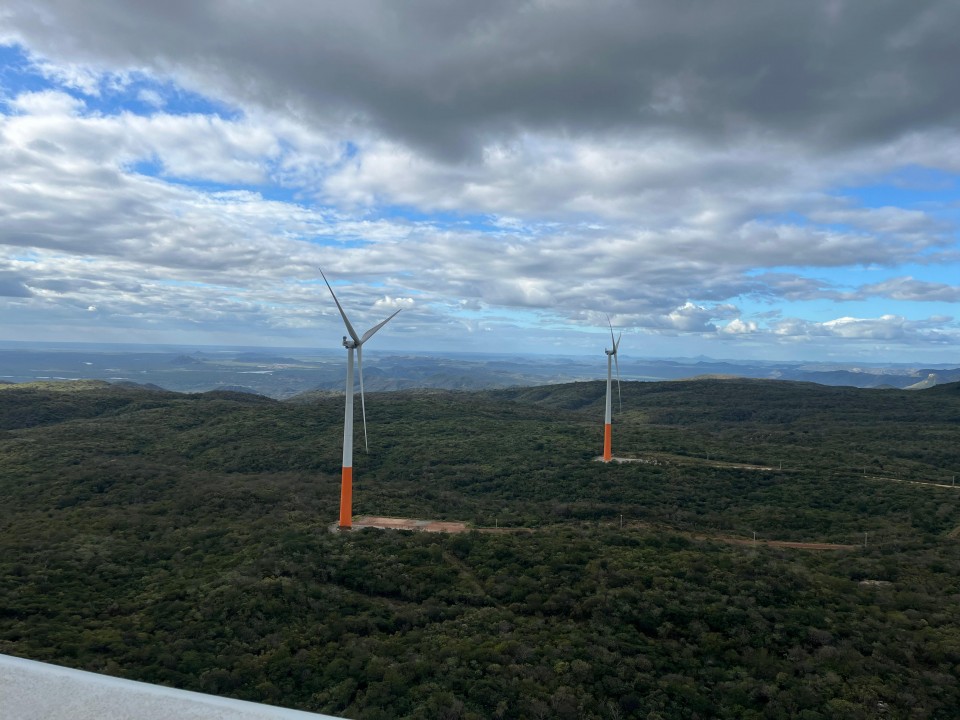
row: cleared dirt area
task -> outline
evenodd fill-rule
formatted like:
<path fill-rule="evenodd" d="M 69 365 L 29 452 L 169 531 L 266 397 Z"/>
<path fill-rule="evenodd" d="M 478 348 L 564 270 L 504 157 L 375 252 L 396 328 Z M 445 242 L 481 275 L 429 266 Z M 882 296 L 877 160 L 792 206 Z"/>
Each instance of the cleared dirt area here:
<path fill-rule="evenodd" d="M 660 461 L 654 458 L 646 459 L 648 458 L 629 458 L 616 456 L 612 456 L 610 462 L 623 463 L 658 464 L 661 464 Z M 604 462 L 603 456 L 596 456 L 593 461 Z"/>
<path fill-rule="evenodd" d="M 960 489 L 960 487 L 951 482 L 950 484 L 933 481 L 917 481 L 898 478 L 875 476 L 865 476 L 869 479 L 890 482 L 894 482 L 917 485 L 945 488 L 956 490 Z"/>
<path fill-rule="evenodd" d="M 637 458 L 617 456 L 612 456 L 610 462 L 623 463 L 633 463 L 657 465 L 667 465 L 671 464 L 682 465 L 695 465 L 707 467 L 764 471 L 783 470 L 777 467 L 705 460 L 698 458 L 691 458 L 676 456 L 659 455 L 642 458 Z M 599 462 L 604 462 L 602 455 L 593 459 Z"/>
<path fill-rule="evenodd" d="M 462 533 L 470 530 L 466 523 L 461 522 L 373 516 L 361 516 L 354 519 L 353 528 L 360 529 L 369 527 L 380 529 L 412 530 L 426 532 Z"/>
<path fill-rule="evenodd" d="M 472 531 L 487 533 L 500 533 L 533 532 L 532 528 L 473 528 L 464 522 L 376 516 L 360 516 L 354 519 L 352 528 L 357 530 L 365 528 L 403 530 L 457 534 Z M 693 533 L 682 533 L 696 540 L 703 540 L 750 546 L 755 545 L 793 549 L 834 551 L 839 550 L 853 550 L 861 547 L 856 545 L 810 542 L 784 541 L 759 539 L 755 540 L 723 535 L 709 535 Z M 330 526 L 331 532 L 339 532 L 339 526 L 335 523 Z"/>
<path fill-rule="evenodd" d="M 456 534 L 474 531 L 484 533 L 502 533 L 531 532 L 531 528 L 515 527 L 474 527 L 465 522 L 377 516 L 359 516 L 353 519 L 352 528 L 357 530 L 365 528 L 404 530 Z M 339 532 L 339 527 L 336 522 L 330 526 L 331 532 Z"/>

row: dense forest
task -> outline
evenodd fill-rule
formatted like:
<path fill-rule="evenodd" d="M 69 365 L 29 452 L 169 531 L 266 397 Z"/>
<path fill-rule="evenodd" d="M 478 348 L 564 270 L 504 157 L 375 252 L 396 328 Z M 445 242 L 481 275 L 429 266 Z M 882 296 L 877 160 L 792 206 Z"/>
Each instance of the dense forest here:
<path fill-rule="evenodd" d="M 183 394 L 93 381 L 0 386 L 0 652 L 188 689 L 358 718 L 956 718 L 960 700 L 960 492 L 960 384 L 918 391 L 870 390 L 757 380 L 702 381 L 623 384 L 623 410 L 614 415 L 614 454 L 630 462 L 600 464 L 604 383 L 594 382 L 482 392 L 411 391 L 367 394 L 371 454 L 355 454 L 355 513 L 468 521 L 474 530 L 454 535 L 378 531 L 330 532 L 338 504 L 343 397 L 308 397 L 282 402 L 240 393 Z M 807 551 L 776 542 L 832 543 L 831 550 Z"/>

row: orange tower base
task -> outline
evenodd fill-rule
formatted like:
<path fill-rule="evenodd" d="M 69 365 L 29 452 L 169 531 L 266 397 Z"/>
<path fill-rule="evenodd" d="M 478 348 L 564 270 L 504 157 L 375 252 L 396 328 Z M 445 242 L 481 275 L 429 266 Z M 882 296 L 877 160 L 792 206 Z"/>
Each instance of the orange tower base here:
<path fill-rule="evenodd" d="M 340 509 L 339 524 L 340 528 L 349 529 L 352 525 L 352 467 L 342 467 L 342 475 Z"/>
<path fill-rule="evenodd" d="M 604 429 L 604 441 L 603 462 L 609 462 L 612 458 L 612 450 L 611 452 L 612 444 L 611 439 L 612 435 L 611 430 L 611 424 L 605 424 Z"/>

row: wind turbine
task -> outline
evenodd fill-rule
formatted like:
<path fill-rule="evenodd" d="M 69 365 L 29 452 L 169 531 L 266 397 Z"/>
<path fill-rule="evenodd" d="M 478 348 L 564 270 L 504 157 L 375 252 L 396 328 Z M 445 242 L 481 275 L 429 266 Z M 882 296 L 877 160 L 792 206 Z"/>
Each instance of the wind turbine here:
<path fill-rule="evenodd" d="M 396 311 L 386 319 L 366 331 L 362 337 L 358 336 L 321 269 L 322 276 L 334 300 L 350 336 L 343 336 L 343 345 L 347 350 L 348 354 L 342 464 L 342 474 L 339 525 L 341 529 L 349 529 L 352 525 L 352 472 L 353 426 L 354 374 L 354 350 L 356 350 L 359 372 L 359 378 L 364 435 L 365 449 L 369 451 L 365 418 L 365 408 L 362 366 L 362 345 L 401 310 Z"/>
<path fill-rule="evenodd" d="M 615 339 L 609 317 L 607 316 L 611 337 L 612 349 L 604 349 L 607 356 L 607 377 L 605 411 L 603 462 L 609 462 L 612 458 L 611 446 L 612 442 L 611 428 L 612 418 L 612 364 L 616 364 L 617 377 L 618 399 L 622 411 L 622 399 L 620 389 L 620 383 L 619 366 L 617 358 L 618 349 L 622 333 Z"/>

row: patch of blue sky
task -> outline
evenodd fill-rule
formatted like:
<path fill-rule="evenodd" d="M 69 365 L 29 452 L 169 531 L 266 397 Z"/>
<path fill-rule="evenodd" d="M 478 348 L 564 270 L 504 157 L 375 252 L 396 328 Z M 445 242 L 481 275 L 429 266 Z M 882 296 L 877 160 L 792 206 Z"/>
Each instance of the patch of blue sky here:
<path fill-rule="evenodd" d="M 35 92 L 50 89 L 53 85 L 32 63 L 22 48 L 18 45 L 0 45 L 0 98 L 8 100 L 22 93 Z"/>
<path fill-rule="evenodd" d="M 891 173 L 877 182 L 863 185 L 839 187 L 833 190 L 831 194 L 855 200 L 860 206 L 868 208 L 889 207 L 915 208 L 922 209 L 928 206 L 948 206 L 955 205 L 960 191 L 960 174 L 917 166 L 906 166 Z"/>
<path fill-rule="evenodd" d="M 5 255 L 4 259 L 11 262 L 16 261 L 16 262 L 37 263 L 41 262 L 41 257 L 39 253 L 33 250 L 27 249 L 22 249 Z"/>
<path fill-rule="evenodd" d="M 254 193 L 266 200 L 296 205 L 300 204 L 301 197 L 298 192 L 293 189 L 269 183 L 255 185 L 241 184 L 230 184 L 181 178 L 164 177 L 164 179 L 172 183 L 209 193 L 242 191 Z"/>
<path fill-rule="evenodd" d="M 920 281 L 932 283 L 937 283 L 956 287 L 960 285 L 960 261 L 955 263 L 923 264 L 907 264 L 898 266 L 892 275 L 899 277 L 908 276 Z"/>
<path fill-rule="evenodd" d="M 933 317 L 956 317 L 958 313 L 957 304 L 933 301 L 920 302 L 911 300 L 901 300 L 883 296 L 874 296 L 858 300 L 840 303 L 835 306 L 836 316 L 847 316 L 861 318 L 877 318 L 887 315 L 900 316 L 912 321 L 921 321 Z"/>
<path fill-rule="evenodd" d="M 121 78 L 105 76 L 100 83 L 100 96 L 84 97 L 89 110 L 107 115 L 114 115 L 126 112 L 147 116 L 160 112 L 175 116 L 196 115 L 215 116 L 232 121 L 242 118 L 242 112 L 226 103 L 183 88 L 168 80 L 161 80 L 142 73 L 134 73 Z"/>
<path fill-rule="evenodd" d="M 151 177 L 158 177 L 162 175 L 163 169 L 162 163 L 156 157 L 148 159 L 141 159 L 128 165 L 127 170 L 134 173 Z"/>
<path fill-rule="evenodd" d="M 499 317 L 511 314 L 505 311 L 471 308 L 461 308 L 444 304 L 437 304 L 438 307 L 442 306 L 447 313 L 460 319 L 475 320 L 482 320 L 487 319 L 494 315 Z"/>
<path fill-rule="evenodd" d="M 227 183 L 175 176 L 167 173 L 161 161 L 157 157 L 139 160 L 126 166 L 128 171 L 149 177 L 158 178 L 172 185 L 177 185 L 208 194 L 236 192 L 250 192 L 265 200 L 280 202 L 294 205 L 299 204 L 302 198 L 299 192 L 294 189 L 270 183 L 257 184 L 233 183 Z"/>
<path fill-rule="evenodd" d="M 878 308 L 869 303 L 838 303 L 828 299 L 813 300 L 781 301 L 766 303 L 758 299 L 744 298 L 735 303 L 740 310 L 742 318 L 756 321 L 765 326 L 789 318 L 802 318 L 809 321 L 821 323 L 847 316 L 865 317 L 878 317 L 889 312 L 878 312 Z M 774 310 L 779 312 L 774 316 L 769 318 L 769 313 Z M 718 318 L 718 324 L 725 324 L 726 320 Z M 862 305 L 858 309 L 855 305 Z"/>
<path fill-rule="evenodd" d="M 954 303 L 939 301 L 923 301 L 896 299 L 883 295 L 872 295 L 846 300 L 839 298 L 819 298 L 800 300 L 778 300 L 766 303 L 762 298 L 747 297 L 739 298 L 733 303 L 740 309 L 742 318 L 758 320 L 762 325 L 785 318 L 802 318 L 814 322 L 825 322 L 841 317 L 876 318 L 886 315 L 895 315 L 918 321 L 935 316 L 955 317 L 960 315 L 960 308 Z M 779 311 L 773 319 L 763 319 L 773 310 Z"/>
<path fill-rule="evenodd" d="M 11 98 L 23 93 L 47 90 L 58 90 L 82 98 L 89 112 L 112 115 L 128 112 L 140 115 L 151 115 L 160 111 L 173 115 L 215 115 L 227 120 L 235 120 L 242 117 L 241 111 L 227 103 L 184 88 L 168 79 L 162 79 L 140 72 L 118 74 L 112 73 L 102 74 L 98 79 L 97 94 L 88 94 L 41 71 L 36 62 L 20 45 L 0 45 L 0 97 Z"/>

